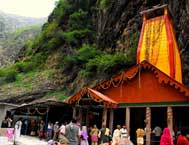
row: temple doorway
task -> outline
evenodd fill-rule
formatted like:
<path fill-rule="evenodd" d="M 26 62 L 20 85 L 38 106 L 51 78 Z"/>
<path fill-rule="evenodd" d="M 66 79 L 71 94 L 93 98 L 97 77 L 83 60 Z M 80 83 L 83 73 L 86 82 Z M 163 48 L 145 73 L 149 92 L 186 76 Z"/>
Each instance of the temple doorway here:
<path fill-rule="evenodd" d="M 133 143 L 136 144 L 136 130 L 139 128 L 143 128 L 144 130 L 145 126 L 145 123 L 144 123 L 146 111 L 146 108 L 131 108 L 130 111 L 130 137 Z"/>
<path fill-rule="evenodd" d="M 189 109 L 189 108 L 188 106 L 184 106 L 182 107 L 173 107 L 173 119 L 174 117 L 173 122 L 173 128 L 175 133 L 183 128 L 189 128 L 189 120 L 187 116 L 186 118 L 187 114 L 187 113 Z"/>
<path fill-rule="evenodd" d="M 126 112 L 125 114 L 126 111 L 125 110 L 127 109 L 123 108 L 117 108 L 119 109 L 115 109 L 114 112 L 114 117 L 113 130 L 117 128 L 116 127 L 118 124 L 122 126 L 125 125 L 126 120 L 125 119 L 126 117 L 125 116 Z"/>
<path fill-rule="evenodd" d="M 100 130 L 102 123 L 102 115 L 103 109 L 101 108 L 89 108 L 88 111 L 88 117 L 87 114 L 84 114 L 85 117 L 86 115 L 88 119 L 88 123 L 86 123 L 87 125 L 91 127 L 92 127 L 95 123 Z"/>
<path fill-rule="evenodd" d="M 164 126 L 165 127 L 167 127 L 167 107 L 152 107 L 151 110 L 151 128 L 152 130 L 157 126 L 161 127 L 163 131 Z"/>
<path fill-rule="evenodd" d="M 156 126 L 159 126 L 162 130 L 163 133 L 163 130 L 166 126 L 167 128 L 167 107 L 152 107 L 151 110 L 151 129 L 152 133 L 154 129 Z M 157 144 L 159 145 L 161 135 L 160 133 L 160 136 L 155 136 L 155 135 L 153 132 L 151 135 L 151 144 L 153 145 L 157 145 Z"/>

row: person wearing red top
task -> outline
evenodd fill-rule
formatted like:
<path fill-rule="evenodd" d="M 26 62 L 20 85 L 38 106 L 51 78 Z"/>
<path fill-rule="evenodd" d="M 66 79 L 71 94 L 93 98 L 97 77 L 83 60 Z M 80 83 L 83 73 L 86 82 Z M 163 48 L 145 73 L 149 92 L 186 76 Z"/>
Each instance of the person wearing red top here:
<path fill-rule="evenodd" d="M 181 129 L 181 134 L 178 136 L 177 141 L 177 145 L 189 145 L 189 140 L 188 142 L 189 136 L 189 129 L 183 129 L 182 131 Z"/>

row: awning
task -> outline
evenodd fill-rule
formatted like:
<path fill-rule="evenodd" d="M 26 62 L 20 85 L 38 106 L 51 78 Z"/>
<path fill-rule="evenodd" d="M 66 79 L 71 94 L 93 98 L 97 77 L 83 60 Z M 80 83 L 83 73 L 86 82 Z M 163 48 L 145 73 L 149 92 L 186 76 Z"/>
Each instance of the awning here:
<path fill-rule="evenodd" d="M 52 99 L 43 100 L 39 101 L 35 101 L 27 104 L 23 104 L 16 108 L 10 110 L 14 111 L 18 111 L 25 112 L 27 114 L 29 110 L 35 110 L 32 112 L 40 112 L 38 111 L 39 109 L 46 110 L 48 111 L 50 108 L 61 107 L 70 106 L 70 104 L 64 102 L 58 101 L 56 101 L 56 100 L 52 98 Z M 35 114 L 33 113 L 28 113 L 31 114 Z M 44 112 L 43 114 L 45 114 Z"/>
<path fill-rule="evenodd" d="M 69 104 L 73 104 L 77 102 L 78 101 L 82 100 L 82 98 L 86 95 L 92 100 L 96 102 L 102 103 L 105 107 L 110 108 L 116 108 L 118 103 L 115 101 L 111 99 L 107 96 L 97 91 L 90 88 L 85 88 L 83 89 L 75 95 L 69 98 L 65 101 L 69 103 Z"/>

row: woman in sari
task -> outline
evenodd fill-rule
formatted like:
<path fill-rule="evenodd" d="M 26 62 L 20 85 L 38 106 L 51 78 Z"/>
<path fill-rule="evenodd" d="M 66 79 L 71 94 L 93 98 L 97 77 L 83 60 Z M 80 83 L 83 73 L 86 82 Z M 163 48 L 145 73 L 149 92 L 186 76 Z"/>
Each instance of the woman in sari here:
<path fill-rule="evenodd" d="M 160 145 L 173 145 L 173 137 L 172 136 L 169 128 L 164 128 L 163 133 L 160 140 Z"/>

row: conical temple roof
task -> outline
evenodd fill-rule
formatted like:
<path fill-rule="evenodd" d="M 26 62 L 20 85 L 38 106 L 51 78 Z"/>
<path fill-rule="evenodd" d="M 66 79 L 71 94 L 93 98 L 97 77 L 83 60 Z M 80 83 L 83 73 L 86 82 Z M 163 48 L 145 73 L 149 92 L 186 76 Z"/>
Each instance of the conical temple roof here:
<path fill-rule="evenodd" d="M 140 12 L 143 16 L 143 23 L 139 41 L 137 51 L 137 63 L 144 61 L 142 60 L 146 60 L 152 64 L 165 73 L 179 82 L 182 83 L 182 78 L 181 63 L 179 51 L 176 40 L 173 27 L 170 18 L 168 14 L 168 9 L 167 5 L 162 5 L 164 6 L 157 6 L 145 11 Z"/>

